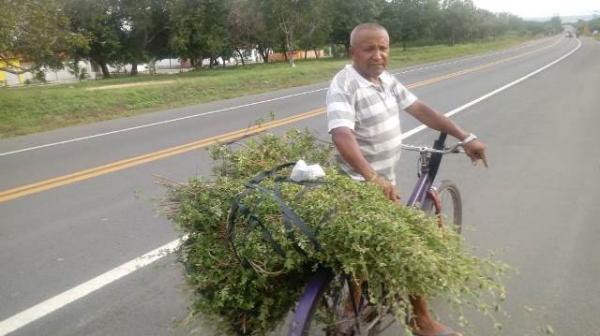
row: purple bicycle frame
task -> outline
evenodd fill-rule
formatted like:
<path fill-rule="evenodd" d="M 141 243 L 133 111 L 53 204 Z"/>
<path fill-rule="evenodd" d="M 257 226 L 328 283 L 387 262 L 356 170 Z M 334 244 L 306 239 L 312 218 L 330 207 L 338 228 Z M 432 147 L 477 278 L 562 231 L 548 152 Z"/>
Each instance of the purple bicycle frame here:
<path fill-rule="evenodd" d="M 325 268 L 319 268 L 313 277 L 312 276 L 307 285 L 303 295 L 298 304 L 294 316 L 294 318 L 290 324 L 288 336 L 303 336 L 302 333 L 310 322 L 309 317 L 317 307 L 318 303 L 318 299 L 327 288 L 332 280 L 334 276 L 333 272 L 329 269 Z"/>
<path fill-rule="evenodd" d="M 302 333 L 309 321 L 309 317 L 317 307 L 320 296 L 328 287 L 334 276 L 332 270 L 328 268 L 319 268 L 313 277 L 309 281 L 303 295 L 298 303 L 294 317 L 290 324 L 288 336 L 302 336 Z M 407 206 L 414 206 L 419 203 L 422 208 L 429 205 L 425 203 L 441 162 L 442 154 L 433 154 L 428 165 L 421 167 L 419 178 L 407 203 Z M 433 149 L 443 149 L 446 137 L 446 133 L 441 133 L 438 139 L 434 144 Z"/>
<path fill-rule="evenodd" d="M 414 206 L 419 203 L 423 207 L 427 194 L 431 187 L 432 183 L 429 174 L 422 174 L 419 178 L 407 203 L 407 206 Z"/>

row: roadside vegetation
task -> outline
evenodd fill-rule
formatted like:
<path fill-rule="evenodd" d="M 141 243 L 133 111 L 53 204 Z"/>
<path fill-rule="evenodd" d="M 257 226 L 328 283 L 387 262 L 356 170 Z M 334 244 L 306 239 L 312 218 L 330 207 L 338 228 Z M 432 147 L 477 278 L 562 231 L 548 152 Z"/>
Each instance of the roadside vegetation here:
<path fill-rule="evenodd" d="M 597 40 L 600 40 L 600 17 L 596 17 L 587 21 L 581 20 L 574 24 L 578 35 L 591 36 Z"/>
<path fill-rule="evenodd" d="M 8 2 L 2 6 L 5 12 L 19 14 L 0 16 L 0 70 L 16 74 L 28 72 L 40 73 L 43 68 L 60 68 L 79 60 L 90 60 L 106 79 L 111 76 L 109 65 L 130 65 L 130 75 L 138 75 L 138 64 L 148 64 L 149 72 L 154 73 L 157 59 L 178 58 L 186 61 L 198 70 L 206 59 L 211 65 L 237 55 L 243 63 L 248 50 L 256 50 L 266 64 L 273 52 L 279 52 L 293 65 L 296 51 L 318 51 L 327 46 L 333 46 L 336 56 L 348 51 L 350 41 L 349 34 L 353 27 L 362 22 L 379 22 L 388 28 L 392 40 L 402 44 L 404 49 L 412 45 L 453 44 L 494 39 L 510 34 L 526 35 L 555 34 L 562 30 L 560 17 L 554 17 L 546 22 L 526 21 L 509 13 L 494 13 L 478 8 L 469 0 L 185 0 L 23 0 Z M 82 77 L 86 76 L 74 65 L 72 71 Z M 45 79 L 42 73 L 37 79 Z"/>
<path fill-rule="evenodd" d="M 4 12 L 19 14 L 0 16 L 0 85 L 8 85 L 5 74 L 11 74 L 11 80 L 27 73 L 29 83 L 36 87 L 0 90 L 0 137 L 8 137 L 82 123 L 121 117 L 158 109 L 198 103 L 328 80 L 347 60 L 351 29 L 361 22 L 379 22 L 388 28 L 392 42 L 397 43 L 390 68 L 395 68 L 498 49 L 527 39 L 559 33 L 563 30 L 559 16 L 544 22 L 526 21 L 509 13 L 494 13 L 478 8 L 469 0 L 151 0 L 22 0 L 5 2 Z M 173 75 L 156 75 L 156 61 L 176 58 L 194 71 Z M 45 83 L 48 70 L 66 68 L 80 83 L 37 87 Z M 127 69 L 124 77 L 114 78 L 116 68 Z M 149 76 L 143 76 L 137 69 L 142 64 L 147 66 Z M 310 50 L 318 60 L 302 60 Z M 90 70 L 103 80 L 89 81 Z M 225 67 L 226 63 L 235 59 L 239 67 Z M 284 62 L 272 64 L 276 55 Z M 322 58 L 326 50 L 332 57 Z M 87 65 L 82 69 L 80 61 Z"/>
<path fill-rule="evenodd" d="M 177 107 L 309 84 L 327 81 L 349 61 L 348 59 L 330 58 L 316 60 L 297 61 L 294 69 L 285 63 L 257 64 L 222 69 L 222 68 L 169 75 L 144 75 L 95 81 L 84 81 L 74 84 L 0 89 L 0 137 L 5 138 L 79 124 L 129 116 L 160 109 Z M 523 42 L 524 38 L 508 37 L 485 43 L 469 43 L 452 46 L 444 45 L 409 48 L 405 51 L 400 48 L 394 48 L 391 54 L 390 69 L 398 69 L 407 66 L 502 49 Z"/>

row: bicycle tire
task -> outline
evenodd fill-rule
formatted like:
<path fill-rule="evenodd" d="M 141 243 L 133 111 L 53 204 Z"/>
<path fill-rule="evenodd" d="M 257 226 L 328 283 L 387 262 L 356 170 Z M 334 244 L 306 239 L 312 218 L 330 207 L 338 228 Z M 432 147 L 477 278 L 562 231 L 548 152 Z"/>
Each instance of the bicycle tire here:
<path fill-rule="evenodd" d="M 346 281 L 341 277 L 335 276 L 331 273 L 325 274 L 318 272 L 311 280 L 299 302 L 288 332 L 288 336 L 296 336 L 315 335 L 315 326 L 313 323 L 317 314 L 320 306 L 324 306 L 328 312 L 333 313 L 334 320 L 332 324 L 327 324 L 317 327 L 327 336 L 339 336 L 343 335 L 362 336 L 374 336 L 379 335 L 382 330 L 379 324 L 372 326 L 370 329 L 362 328 L 369 323 L 361 318 L 370 312 L 364 302 L 367 297 L 362 297 L 357 305 L 361 306 L 358 312 L 358 317 L 345 315 L 343 316 L 346 304 L 351 301 L 346 301 L 351 296 L 348 291 L 348 286 Z M 345 320 L 344 324 L 340 323 L 341 320 Z"/>
<path fill-rule="evenodd" d="M 436 209 L 435 201 L 431 199 L 431 194 L 429 194 L 423 208 L 424 211 L 429 214 L 441 216 L 441 225 L 449 225 L 448 220 L 450 220 L 452 227 L 460 234 L 462 230 L 462 200 L 459 189 L 455 183 L 449 180 L 443 180 L 440 184 L 434 187 L 435 192 L 441 203 L 441 209 Z M 451 212 L 451 216 L 447 214 Z"/>

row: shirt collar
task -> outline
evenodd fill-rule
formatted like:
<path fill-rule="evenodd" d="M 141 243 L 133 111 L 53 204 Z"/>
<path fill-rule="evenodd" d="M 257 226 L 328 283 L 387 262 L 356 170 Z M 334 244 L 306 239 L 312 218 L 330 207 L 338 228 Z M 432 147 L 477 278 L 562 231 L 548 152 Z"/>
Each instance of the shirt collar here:
<path fill-rule="evenodd" d="M 360 87 L 368 87 L 370 86 L 377 87 L 379 86 L 366 79 L 354 68 L 352 64 L 347 64 L 346 69 L 350 72 L 351 76 L 355 78 L 359 84 Z M 384 71 L 379 77 L 383 85 L 388 86 L 392 83 L 392 79 L 390 75 L 387 71 Z"/>

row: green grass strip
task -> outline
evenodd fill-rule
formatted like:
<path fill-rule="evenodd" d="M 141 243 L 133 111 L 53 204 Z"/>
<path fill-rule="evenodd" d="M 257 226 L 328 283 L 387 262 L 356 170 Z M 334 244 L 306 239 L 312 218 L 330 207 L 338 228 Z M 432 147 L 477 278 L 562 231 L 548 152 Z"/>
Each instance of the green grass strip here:
<path fill-rule="evenodd" d="M 80 124 L 125 117 L 163 109 L 178 107 L 248 95 L 327 81 L 350 60 L 346 59 L 322 59 L 320 60 L 297 60 L 295 68 L 291 68 L 287 63 L 261 64 L 197 71 L 171 75 L 140 75 L 136 77 L 123 77 L 104 80 L 86 81 L 72 84 L 39 86 L 0 89 L 0 139 Z M 456 45 L 451 47 L 443 45 L 410 48 L 406 51 L 393 47 L 390 59 L 390 69 L 397 69 L 414 65 L 502 49 L 521 43 L 525 39 L 507 38 L 496 41 Z"/>

